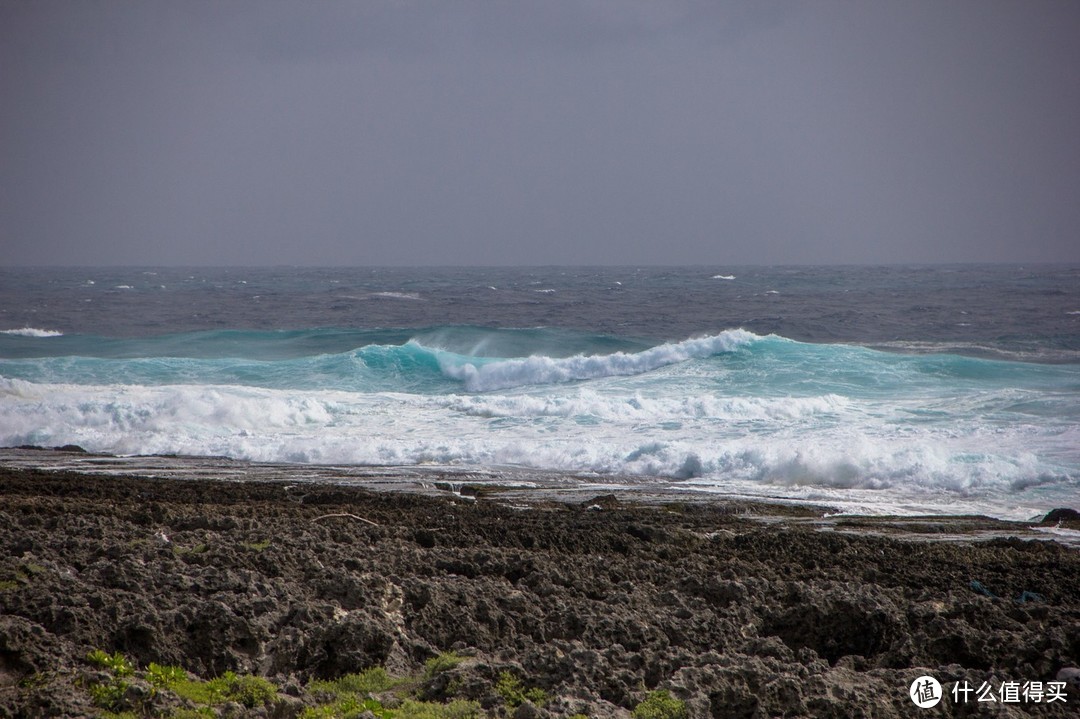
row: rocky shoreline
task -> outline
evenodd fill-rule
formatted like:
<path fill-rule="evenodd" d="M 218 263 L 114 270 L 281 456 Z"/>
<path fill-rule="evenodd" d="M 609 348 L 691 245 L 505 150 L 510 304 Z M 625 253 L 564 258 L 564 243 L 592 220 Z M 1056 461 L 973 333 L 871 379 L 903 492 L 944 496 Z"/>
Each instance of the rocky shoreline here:
<path fill-rule="evenodd" d="M 1012 537 L 1007 523 L 976 519 L 891 524 L 854 520 L 827 529 L 803 520 L 817 516 L 815 508 L 775 508 L 723 502 L 637 503 L 602 495 L 579 502 L 548 502 L 495 490 L 437 496 L 308 483 L 106 476 L 0 467 L 0 716 L 338 716 L 316 687 L 377 666 L 391 677 L 411 677 L 406 693 L 377 692 L 359 716 L 642 717 L 928 717 L 908 696 L 912 681 L 926 674 L 939 680 L 944 695 L 935 716 L 1075 716 L 1080 695 L 1071 671 L 1080 665 L 1080 550 L 1056 542 Z M 228 676 L 259 678 L 275 688 L 272 699 L 201 704 L 153 682 L 151 666 L 181 667 L 193 681 Z M 108 664 L 87 657 L 120 654 L 133 670 L 110 704 L 93 687 L 118 685 Z M 992 687 L 996 702 L 956 701 L 954 686 Z M 1046 689 L 1040 700 L 1003 701 L 1013 683 Z M 934 541 L 941 531 L 970 533 L 969 539 Z M 518 683 L 519 696 L 505 691 L 508 678 Z M 641 707 L 662 695 L 670 704 Z M 989 527 L 994 538 L 975 541 Z"/>

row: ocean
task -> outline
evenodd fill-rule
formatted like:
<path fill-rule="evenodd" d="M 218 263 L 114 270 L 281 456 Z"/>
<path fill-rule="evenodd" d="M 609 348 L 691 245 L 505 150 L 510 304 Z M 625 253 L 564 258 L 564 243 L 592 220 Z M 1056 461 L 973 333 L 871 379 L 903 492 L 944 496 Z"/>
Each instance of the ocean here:
<path fill-rule="evenodd" d="M 483 468 L 486 472 L 553 471 L 615 491 L 629 482 L 673 492 L 823 503 L 845 512 L 914 514 L 964 512 L 1026 521 L 1056 506 L 1080 506 L 1080 266 L 884 266 L 878 267 L 290 268 L 8 268 L 0 270 L 0 446 L 76 444 L 90 451 L 123 455 L 187 455 L 317 465 Z"/>

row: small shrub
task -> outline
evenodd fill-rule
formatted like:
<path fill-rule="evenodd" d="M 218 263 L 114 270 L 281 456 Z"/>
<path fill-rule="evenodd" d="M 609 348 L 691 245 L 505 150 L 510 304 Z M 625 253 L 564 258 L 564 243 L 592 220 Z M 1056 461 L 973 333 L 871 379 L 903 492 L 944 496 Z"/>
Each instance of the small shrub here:
<path fill-rule="evenodd" d="M 509 672 L 502 672 L 495 686 L 495 690 L 511 708 L 519 706 L 527 700 L 539 706 L 547 702 L 548 698 L 546 692 L 536 687 L 525 689 L 519 679 Z"/>
<path fill-rule="evenodd" d="M 107 710 L 120 710 L 124 708 L 125 702 L 125 696 L 129 687 L 128 683 L 122 680 L 115 679 L 107 683 L 91 685 L 88 689 L 92 700 L 95 705 Z"/>
<path fill-rule="evenodd" d="M 687 719 L 687 710 L 684 702 L 672 696 L 665 690 L 658 690 L 653 692 L 632 711 L 633 719 Z"/>
<path fill-rule="evenodd" d="M 448 681 L 444 690 L 444 695 L 449 698 L 461 693 L 464 687 L 464 678 L 461 676 L 455 676 Z"/>
<path fill-rule="evenodd" d="M 131 676 L 134 672 L 134 667 L 121 653 L 117 652 L 111 655 L 100 649 L 96 649 L 87 654 L 87 661 L 94 665 L 111 672 L 117 677 Z"/>
<path fill-rule="evenodd" d="M 277 697 L 277 687 L 264 678 L 248 675 L 237 675 L 231 671 L 205 683 L 214 699 L 206 703 L 217 703 L 223 701 L 235 701 L 249 708 L 266 705 Z"/>
<path fill-rule="evenodd" d="M 243 675 L 236 678 L 229 688 L 228 693 L 229 698 L 249 708 L 263 706 L 275 700 L 277 696 L 277 687 L 265 678 L 249 675 Z"/>
<path fill-rule="evenodd" d="M 464 661 L 464 657 L 459 656 L 453 651 L 441 653 L 425 662 L 424 675 L 424 679 L 429 679 L 439 674 L 454 668 Z"/>
<path fill-rule="evenodd" d="M 164 666 L 151 662 L 148 667 L 146 675 L 146 679 L 151 685 L 157 688 L 170 690 L 181 683 L 189 681 L 187 674 L 182 668 L 173 666 Z"/>

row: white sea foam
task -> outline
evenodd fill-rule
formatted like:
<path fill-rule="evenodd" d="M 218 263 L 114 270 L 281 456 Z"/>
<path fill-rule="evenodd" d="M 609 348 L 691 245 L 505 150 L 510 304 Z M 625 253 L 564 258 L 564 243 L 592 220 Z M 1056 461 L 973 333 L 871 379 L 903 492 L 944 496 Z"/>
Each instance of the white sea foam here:
<path fill-rule="evenodd" d="M 731 352 L 761 337 L 745 330 L 729 330 L 716 335 L 659 345 L 637 353 L 616 353 L 605 355 L 581 355 L 565 358 L 534 356 L 526 358 L 501 360 L 484 363 L 462 362 L 461 358 L 447 353 L 437 353 L 442 372 L 449 377 L 463 381 L 467 390 L 474 392 L 483 392 L 530 385 L 551 384 L 606 377 L 636 375 L 691 359 L 707 357 L 721 353 Z"/>
<path fill-rule="evenodd" d="M 737 278 L 733 275 L 715 275 L 710 279 L 731 280 L 733 280 Z"/>
<path fill-rule="evenodd" d="M 422 301 L 422 297 L 418 293 L 410 292 L 381 291 L 372 293 L 367 297 L 385 299 L 393 299 L 415 301 Z"/>
<path fill-rule="evenodd" d="M 28 327 L 19 329 L 1 330 L 0 334 L 4 334 L 37 338 L 58 337 L 64 334 L 59 331 L 40 329 Z"/>
<path fill-rule="evenodd" d="M 432 404 L 476 417 L 495 418 L 531 418 L 542 417 L 587 418 L 612 422 L 676 422 L 688 420 L 743 421 L 787 420 L 803 417 L 833 414 L 847 410 L 852 402 L 838 395 L 800 398 L 724 397 L 713 395 L 702 395 L 690 397 L 647 397 L 636 394 L 628 396 L 605 396 L 589 390 L 582 390 L 571 396 L 490 395 L 457 395 L 430 400 Z"/>
<path fill-rule="evenodd" d="M 506 466 L 639 477 L 709 491 L 821 501 L 841 497 L 873 507 L 923 506 L 934 501 L 965 502 L 992 514 L 1008 507 L 1054 506 L 1076 496 L 1078 477 L 1072 474 L 1080 430 L 1001 427 L 970 420 L 949 429 L 896 422 L 897 414 L 844 397 L 630 397 L 571 389 L 556 396 L 520 394 L 445 397 L 394 393 L 276 390 L 231 386 L 43 385 L 0 377 L 0 446 L 77 444 L 94 451 L 130 454 L 222 455 L 250 460 L 379 465 L 446 464 Z"/>

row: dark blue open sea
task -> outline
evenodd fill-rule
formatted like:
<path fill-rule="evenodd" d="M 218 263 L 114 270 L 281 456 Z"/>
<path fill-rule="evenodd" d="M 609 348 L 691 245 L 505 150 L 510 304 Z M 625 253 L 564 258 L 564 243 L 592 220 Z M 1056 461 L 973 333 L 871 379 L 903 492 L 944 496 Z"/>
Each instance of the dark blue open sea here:
<path fill-rule="evenodd" d="M 187 454 L 302 463 L 524 468 L 566 471 L 601 482 L 629 476 L 684 491 L 824 501 L 851 512 L 976 512 L 1023 520 L 1056 506 L 1080 504 L 1080 266 L 930 266 L 926 267 L 760 267 L 376 269 L 227 268 L 0 269 L 0 446 L 77 444 L 91 451 L 121 454 Z"/>

